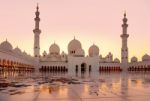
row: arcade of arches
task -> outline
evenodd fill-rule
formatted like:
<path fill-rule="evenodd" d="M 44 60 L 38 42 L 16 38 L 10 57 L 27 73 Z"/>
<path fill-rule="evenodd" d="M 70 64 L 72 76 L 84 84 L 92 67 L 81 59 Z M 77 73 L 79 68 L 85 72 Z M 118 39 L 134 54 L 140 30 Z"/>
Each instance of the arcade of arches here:
<path fill-rule="evenodd" d="M 130 66 L 128 69 L 128 71 L 150 71 L 150 65 L 142 65 L 138 66 Z"/>
<path fill-rule="evenodd" d="M 105 66 L 100 66 L 99 69 L 99 71 L 121 71 L 123 70 L 119 67 L 112 67 L 108 66 L 104 67 Z"/>
<path fill-rule="evenodd" d="M 67 72 L 68 70 L 69 69 L 65 67 L 67 66 L 41 66 L 41 69 L 40 67 L 39 71 L 50 72 Z"/>
<path fill-rule="evenodd" d="M 34 66 L 27 64 L 26 64 L 19 62 L 11 60 L 5 59 L 0 59 L 0 70 L 3 71 L 34 71 Z"/>
<path fill-rule="evenodd" d="M 138 66 L 130 66 L 128 69 L 128 71 L 150 71 L 150 65 L 142 65 Z M 122 71 L 121 67 L 113 67 L 105 66 L 107 67 L 103 66 L 100 66 L 99 69 L 99 71 Z"/>

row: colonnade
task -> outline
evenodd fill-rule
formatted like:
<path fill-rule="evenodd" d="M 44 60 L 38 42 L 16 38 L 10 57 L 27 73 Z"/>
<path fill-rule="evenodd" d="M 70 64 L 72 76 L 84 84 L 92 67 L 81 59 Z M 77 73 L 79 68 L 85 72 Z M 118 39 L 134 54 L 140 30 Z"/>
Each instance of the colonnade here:
<path fill-rule="evenodd" d="M 15 61 L 6 59 L 0 59 L 0 71 L 34 71 L 34 66 L 32 65 L 27 64 Z"/>
<path fill-rule="evenodd" d="M 41 66 L 41 69 L 40 67 L 39 71 L 50 72 L 67 72 L 68 70 L 69 69 L 65 67 L 67 66 Z"/>
<path fill-rule="evenodd" d="M 106 67 L 104 66 L 100 66 L 99 69 L 99 71 L 121 71 L 123 70 L 119 67 L 115 67 L 107 66 Z"/>
<path fill-rule="evenodd" d="M 128 69 L 128 71 L 150 71 L 150 65 L 141 65 L 137 66 L 130 66 Z"/>

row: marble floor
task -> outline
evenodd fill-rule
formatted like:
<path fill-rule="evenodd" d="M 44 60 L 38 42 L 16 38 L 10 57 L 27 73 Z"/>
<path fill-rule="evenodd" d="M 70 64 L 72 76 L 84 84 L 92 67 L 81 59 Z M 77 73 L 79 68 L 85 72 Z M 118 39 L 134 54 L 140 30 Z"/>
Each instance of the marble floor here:
<path fill-rule="evenodd" d="M 0 87 L 0 101 L 149 101 L 150 97 L 150 72 L 141 72 L 123 73 L 115 72 L 99 73 L 89 74 L 89 73 L 73 75 L 69 75 L 66 73 L 42 73 L 38 74 L 34 73 L 12 73 L 8 72 L 10 73 L 1 73 L 0 76 L 0 81 L 1 85 L 2 83 L 6 82 L 6 85 L 9 81 L 9 83 L 7 87 Z"/>

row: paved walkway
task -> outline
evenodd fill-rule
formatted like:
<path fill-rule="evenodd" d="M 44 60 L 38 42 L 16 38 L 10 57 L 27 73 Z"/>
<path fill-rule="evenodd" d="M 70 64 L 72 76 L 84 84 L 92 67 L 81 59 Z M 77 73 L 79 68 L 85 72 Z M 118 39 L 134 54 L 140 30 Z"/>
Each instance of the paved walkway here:
<path fill-rule="evenodd" d="M 22 79 L 20 82 L 29 86 L 18 87 L 14 87 L 0 88 L 0 101 L 150 101 L 150 75 L 149 73 L 147 74 L 130 74 L 126 75 L 118 74 L 110 74 L 112 75 L 106 74 L 101 74 L 96 77 L 90 77 L 92 78 L 87 77 L 83 78 L 79 77 L 77 79 L 82 83 L 76 84 L 71 84 L 59 82 L 58 81 L 51 83 L 43 83 L 39 84 L 39 82 L 42 82 L 43 78 L 40 77 L 36 79 L 38 80 L 32 79 L 35 77 L 33 77 L 26 79 Z"/>

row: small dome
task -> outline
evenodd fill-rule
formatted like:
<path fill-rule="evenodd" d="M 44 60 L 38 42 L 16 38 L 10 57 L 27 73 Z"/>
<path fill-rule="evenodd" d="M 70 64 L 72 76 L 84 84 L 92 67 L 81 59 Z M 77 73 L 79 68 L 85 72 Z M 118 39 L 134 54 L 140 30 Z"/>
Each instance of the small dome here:
<path fill-rule="evenodd" d="M 67 58 L 67 54 L 63 51 L 62 50 L 61 57 L 62 59 L 66 59 Z"/>
<path fill-rule="evenodd" d="M 23 55 L 26 56 L 27 56 L 27 54 L 24 50 Z"/>
<path fill-rule="evenodd" d="M 75 51 L 75 55 L 78 56 L 82 56 L 82 58 L 85 54 L 83 49 L 78 49 Z"/>
<path fill-rule="evenodd" d="M 68 45 L 68 53 L 71 54 L 75 54 L 75 52 L 77 49 L 81 49 L 82 47 L 80 42 L 74 38 L 71 42 L 70 40 L 70 43 Z"/>
<path fill-rule="evenodd" d="M 13 48 L 11 44 L 6 40 L 7 41 L 2 42 L 0 45 L 0 49 L 10 51 L 12 51 Z"/>
<path fill-rule="evenodd" d="M 47 57 L 47 54 L 45 50 L 43 53 L 44 58 L 46 55 Z"/>
<path fill-rule="evenodd" d="M 132 62 L 137 62 L 138 61 L 137 56 L 136 58 L 135 56 L 131 58 L 131 62 L 134 63 Z"/>
<path fill-rule="evenodd" d="M 115 58 L 114 61 L 116 63 L 120 63 L 120 60 L 117 58 Z"/>
<path fill-rule="evenodd" d="M 66 55 L 66 54 L 63 50 L 61 54 L 62 55 Z"/>
<path fill-rule="evenodd" d="M 93 44 L 89 49 L 89 56 L 91 57 L 95 56 L 99 56 L 99 50 L 98 46 L 97 46 Z"/>
<path fill-rule="evenodd" d="M 60 49 L 58 45 L 54 43 L 54 44 L 51 45 L 49 49 L 50 54 L 60 54 Z"/>
<path fill-rule="evenodd" d="M 21 54 L 22 53 L 20 49 L 17 47 L 14 49 L 15 54 L 16 53 Z"/>
<path fill-rule="evenodd" d="M 147 54 L 146 54 L 142 57 L 142 61 L 149 61 L 150 60 L 150 56 Z"/>

